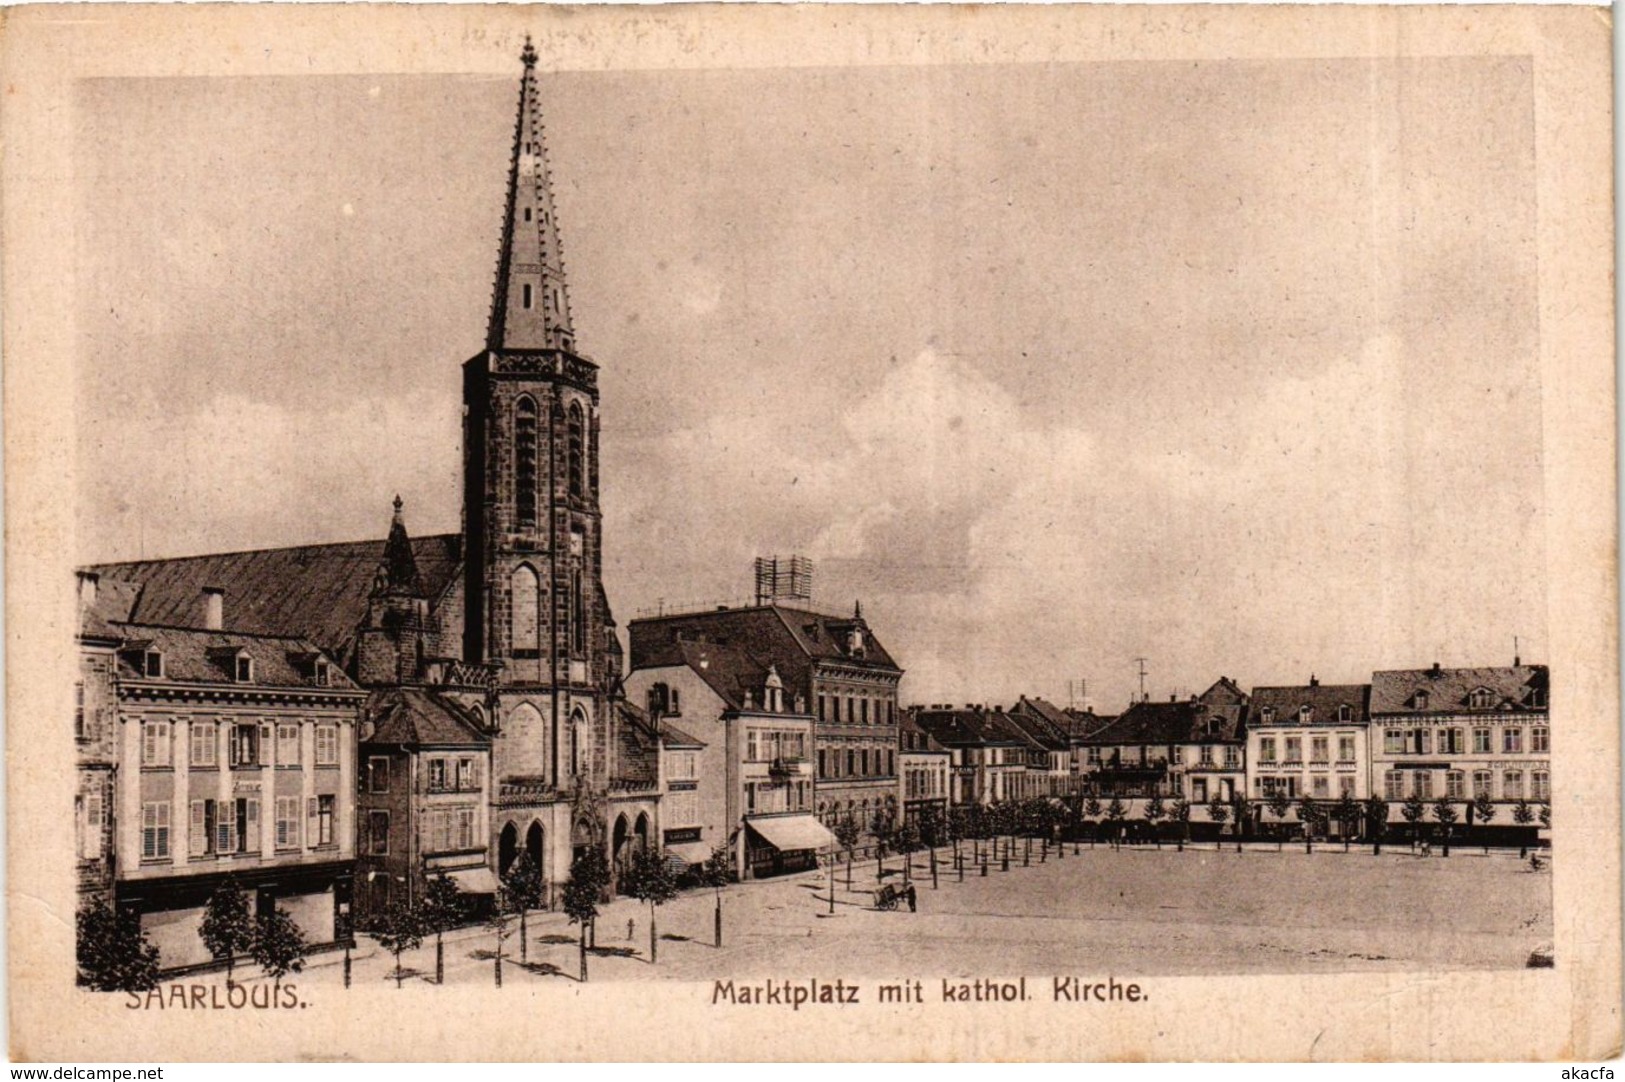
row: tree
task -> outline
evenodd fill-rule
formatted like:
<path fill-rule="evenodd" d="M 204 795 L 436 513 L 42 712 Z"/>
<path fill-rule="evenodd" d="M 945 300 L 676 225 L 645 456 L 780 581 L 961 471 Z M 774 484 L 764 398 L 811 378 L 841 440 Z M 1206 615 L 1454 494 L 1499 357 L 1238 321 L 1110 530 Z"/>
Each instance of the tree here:
<path fill-rule="evenodd" d="M 853 860 L 853 849 L 861 834 L 861 829 L 851 817 L 844 817 L 837 821 L 833 830 L 834 835 L 846 853 L 847 888 L 851 889 L 851 872 Z"/>
<path fill-rule="evenodd" d="M 1173 802 L 1170 808 L 1170 817 L 1177 830 L 1176 839 L 1179 851 L 1183 850 L 1185 844 L 1189 839 L 1189 826 L 1191 815 L 1191 804 L 1181 796 Z"/>
<path fill-rule="evenodd" d="M 1083 817 L 1086 821 L 1091 823 L 1091 848 L 1093 848 L 1095 839 L 1098 832 L 1098 825 L 1095 821 L 1100 819 L 1103 813 L 1103 808 L 1097 796 L 1091 793 L 1083 805 Z"/>
<path fill-rule="evenodd" d="M 1284 788 L 1277 788 L 1268 796 L 1267 806 L 1276 819 L 1277 850 L 1281 852 L 1285 818 L 1291 808 L 1291 799 Z"/>
<path fill-rule="evenodd" d="M 1423 800 L 1414 792 L 1411 797 L 1404 802 L 1401 811 L 1406 821 L 1412 825 L 1413 831 L 1413 844 L 1419 834 L 1421 828 L 1420 824 L 1425 814 L 1426 809 Z"/>
<path fill-rule="evenodd" d="M 598 915 L 598 902 L 609 881 L 609 869 L 603 854 L 597 845 L 588 845 L 572 861 L 570 875 L 562 890 L 562 905 L 571 923 L 581 925 L 580 952 L 580 980 L 584 983 L 588 980 L 587 961 L 587 942 L 588 928 Z"/>
<path fill-rule="evenodd" d="M 1216 792 L 1210 800 L 1208 806 L 1208 812 L 1210 819 L 1216 826 L 1216 849 L 1222 848 L 1222 836 L 1223 826 L 1229 814 L 1229 808 Z"/>
<path fill-rule="evenodd" d="M 714 947 L 720 948 L 722 944 L 722 917 L 721 888 L 732 882 L 733 876 L 731 856 L 727 845 L 718 845 L 697 870 L 697 878 L 700 885 L 712 887 L 715 893 L 714 928 Z"/>
<path fill-rule="evenodd" d="M 1543 827 L 1549 830 L 1551 826 L 1552 809 L 1550 803 L 1542 803 L 1539 813 L 1539 817 Z"/>
<path fill-rule="evenodd" d="M 1160 850 L 1160 834 L 1158 830 L 1158 822 L 1167 816 L 1167 810 L 1161 794 L 1154 794 L 1145 804 L 1142 815 L 1152 833 L 1155 844 Z"/>
<path fill-rule="evenodd" d="M 898 852 L 904 859 L 904 882 L 911 881 L 912 854 L 920 849 L 922 844 L 919 829 L 912 821 L 906 821 L 893 831 L 892 842 Z"/>
<path fill-rule="evenodd" d="M 1526 828 L 1535 821 L 1535 813 L 1526 800 L 1519 800 L 1513 810 L 1514 823 Z M 1527 840 L 1520 847 L 1520 860 L 1527 856 Z"/>
<path fill-rule="evenodd" d="M 1443 829 L 1443 856 L 1448 857 L 1451 826 L 1457 821 L 1458 813 L 1452 802 L 1446 797 L 1441 796 L 1435 803 L 1433 807 L 1433 815 Z"/>
<path fill-rule="evenodd" d="M 254 923 L 249 913 L 247 898 L 229 875 L 209 898 L 199 930 L 201 939 L 216 959 L 224 958 L 227 966 L 227 988 L 232 987 L 235 956 L 248 952 L 253 945 L 255 930 Z"/>
<path fill-rule="evenodd" d="M 1335 807 L 1335 817 L 1341 828 L 1345 845 L 1345 854 L 1349 851 L 1353 834 L 1357 828 L 1361 813 L 1360 805 L 1351 792 L 1344 792 Z"/>
<path fill-rule="evenodd" d="M 1497 810 L 1487 791 L 1480 791 L 1474 799 L 1471 805 L 1472 818 L 1482 827 L 1488 827 L 1495 817 Z M 1484 843 L 1484 853 L 1488 856 L 1488 836 L 1481 836 Z"/>
<path fill-rule="evenodd" d="M 158 986 L 159 950 L 147 940 L 136 915 L 128 912 L 120 913 L 106 903 L 89 903 L 78 911 L 76 923 L 77 983 L 96 991 L 145 991 Z"/>
<path fill-rule="evenodd" d="M 1126 817 L 1126 809 L 1120 798 L 1114 795 L 1106 810 L 1106 818 L 1112 825 L 1112 836 L 1114 847 L 1120 842 L 1122 824 Z"/>
<path fill-rule="evenodd" d="M 510 866 L 501 881 L 513 909 L 517 910 L 520 920 L 520 950 L 522 962 L 528 960 L 528 940 L 527 911 L 540 905 L 544 889 L 544 885 L 540 871 L 528 851 L 522 851 Z"/>
<path fill-rule="evenodd" d="M 1303 793 L 1296 807 L 1296 814 L 1303 828 L 1306 852 L 1312 852 L 1312 841 L 1315 825 L 1319 820 L 1320 808 L 1308 793 Z"/>
<path fill-rule="evenodd" d="M 493 933 L 496 943 L 494 955 L 494 981 L 497 988 L 502 988 L 502 965 L 504 954 L 504 941 L 511 933 L 509 918 L 519 906 L 515 893 L 504 880 L 495 894 L 491 910 L 485 921 L 485 927 Z M 524 949 L 522 943 L 522 960 Z"/>
<path fill-rule="evenodd" d="M 1231 819 L 1234 824 L 1234 834 L 1236 842 L 1236 851 L 1239 855 L 1242 851 L 1242 839 L 1244 827 L 1248 820 L 1249 800 L 1239 792 L 1233 795 L 1231 803 Z"/>
<path fill-rule="evenodd" d="M 1374 793 L 1366 799 L 1365 806 L 1367 829 L 1373 844 L 1373 855 L 1379 855 L 1389 813 L 1388 801 Z"/>
<path fill-rule="evenodd" d="M 288 913 L 273 904 L 271 911 L 258 919 L 250 953 L 265 975 L 273 977 L 273 988 L 279 989 L 281 979 L 288 974 L 302 971 L 309 948 L 302 931 Z"/>
<path fill-rule="evenodd" d="M 426 927 L 421 911 L 410 899 L 403 898 L 392 901 L 384 911 L 373 934 L 374 938 L 395 957 L 395 977 L 398 989 L 402 986 L 403 974 L 401 956 L 404 951 L 420 947 Z"/>
<path fill-rule="evenodd" d="M 434 933 L 435 939 L 436 967 L 436 984 L 443 984 L 444 973 L 443 954 L 443 932 L 458 927 L 466 917 L 467 902 L 455 881 L 442 871 L 432 876 L 428 881 L 421 912 L 425 931 Z"/>
<path fill-rule="evenodd" d="M 875 852 L 877 863 L 877 882 L 884 877 L 883 861 L 895 832 L 889 817 L 877 811 L 872 818 L 869 831 L 875 842 Z"/>
<path fill-rule="evenodd" d="M 656 924 L 656 909 L 678 895 L 677 881 L 662 851 L 652 846 L 635 852 L 622 878 L 621 889 L 630 896 L 650 905 L 650 963 L 656 964 L 658 935 Z"/>

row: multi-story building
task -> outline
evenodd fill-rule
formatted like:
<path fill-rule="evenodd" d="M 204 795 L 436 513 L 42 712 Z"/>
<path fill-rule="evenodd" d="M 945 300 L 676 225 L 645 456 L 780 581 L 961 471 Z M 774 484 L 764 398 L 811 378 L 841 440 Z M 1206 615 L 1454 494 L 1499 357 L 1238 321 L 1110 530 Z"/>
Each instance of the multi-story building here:
<path fill-rule="evenodd" d="M 76 884 L 81 902 L 109 903 L 113 899 L 115 782 L 118 747 L 116 683 L 117 649 L 123 639 L 120 631 L 101 617 L 97 610 L 99 575 L 83 573 L 79 585 L 79 654 L 80 676 L 75 686 L 74 738 L 76 751 L 75 824 Z"/>
<path fill-rule="evenodd" d="M 680 731 L 681 746 L 667 741 L 668 786 L 673 768 L 692 776 L 697 826 L 675 849 L 688 862 L 704 861 L 718 846 L 729 846 L 740 878 L 756 878 L 815 866 L 820 852 L 834 849 L 835 839 L 814 816 L 813 721 L 803 693 L 791 691 L 776 664 L 739 645 L 680 638 L 655 651 L 645 639 L 641 648 L 634 622 L 633 667 L 626 680 L 627 696 L 643 702 L 665 732 Z M 678 746 L 691 762 L 677 765 L 673 760 Z"/>
<path fill-rule="evenodd" d="M 88 749 L 80 774 L 87 836 L 81 836 L 81 861 L 95 861 L 119 908 L 137 914 L 166 971 L 212 962 L 198 931 L 208 898 L 227 881 L 254 896 L 252 911 L 265 914 L 274 906 L 288 913 L 314 946 L 348 940 L 355 854 L 356 724 L 366 696 L 318 647 L 305 639 L 250 633 L 225 626 L 220 592 L 204 591 L 196 599 L 201 628 L 143 624 L 127 618 L 139 591 L 91 572 L 81 577 L 88 615 L 82 624 L 87 715 L 81 724 Z"/>
<path fill-rule="evenodd" d="M 952 753 L 916 723 L 914 711 L 905 711 L 900 723 L 899 769 L 901 778 L 903 817 L 907 821 L 932 827 L 946 814 L 949 803 Z"/>
<path fill-rule="evenodd" d="M 534 49 L 525 45 L 493 296 L 483 348 L 463 365 L 463 528 L 459 533 L 407 538 L 398 504 L 388 539 L 135 562 L 90 568 L 104 580 L 134 583 L 127 622 L 201 628 L 197 600 L 205 587 L 224 597 L 242 636 L 299 641 L 333 659 L 347 676 L 375 693 L 380 711 L 403 689 L 420 689 L 412 709 L 444 715 L 429 729 L 472 729 L 490 743 L 478 798 L 482 839 L 461 852 L 467 857 L 482 849 L 493 878 L 520 842 L 537 856 L 546 883 L 564 883 L 575 855 L 594 845 L 613 857 L 619 836 L 653 836 L 659 798 L 658 741 L 623 731 L 637 722 L 616 700 L 622 657 L 601 575 L 598 367 L 576 345 L 545 148 Z M 470 887 L 490 887 L 487 877 L 464 877 Z M 473 790 L 446 797 L 464 802 Z"/>
<path fill-rule="evenodd" d="M 1371 783 L 1374 791 L 1393 805 L 1414 797 L 1430 802 L 1443 798 L 1468 802 L 1483 794 L 1501 806 L 1494 822 L 1504 826 L 1513 822 L 1512 808 L 1522 801 L 1542 803 L 1550 800 L 1549 672 L 1545 665 L 1523 665 L 1516 660 L 1512 667 L 1397 670 L 1374 672 L 1370 693 Z M 1397 810 L 1390 808 L 1390 819 L 1398 820 Z"/>
<path fill-rule="evenodd" d="M 1261 687 L 1252 690 L 1247 737 L 1248 794 L 1256 801 L 1267 801 L 1279 791 L 1294 800 L 1305 794 L 1317 801 L 1336 801 L 1346 796 L 1363 801 L 1369 794 L 1368 705 L 1371 685 L 1322 685 L 1312 676 L 1308 685 Z M 1342 828 L 1336 821 L 1330 826 L 1334 832 Z"/>
<path fill-rule="evenodd" d="M 1082 739 L 1087 750 L 1086 763 L 1090 769 L 1084 783 L 1101 796 L 1125 798 L 1180 797 L 1195 805 L 1205 805 L 1216 798 L 1224 803 L 1245 792 L 1245 764 L 1247 697 L 1229 678 L 1221 677 L 1201 695 L 1162 703 L 1143 701 L 1134 703 L 1114 721 Z M 1205 813 L 1193 809 L 1193 818 L 1202 819 Z"/>
<path fill-rule="evenodd" d="M 858 607 L 850 618 L 835 616 L 774 602 L 764 604 L 636 619 L 630 625 L 632 671 L 639 672 L 686 665 L 696 646 L 733 648 L 753 666 L 774 668 L 790 700 L 800 699 L 815 720 L 812 755 L 817 804 L 826 822 L 833 815 L 849 817 L 867 831 L 878 821 L 898 819 L 896 758 L 898 746 L 897 690 L 902 671 L 872 632 Z"/>
<path fill-rule="evenodd" d="M 661 843 L 666 853 L 690 866 L 704 863 L 717 848 L 726 844 L 728 835 L 720 823 L 713 823 L 709 832 L 701 800 L 702 768 L 706 763 L 707 744 L 664 718 L 659 724 L 663 794 L 661 802 Z"/>
<path fill-rule="evenodd" d="M 1072 766 L 1071 720 L 1063 710 L 1040 698 L 1027 699 L 1024 695 L 1009 709 L 1007 717 L 1029 740 L 1028 765 L 1025 782 L 1028 796 L 1065 796 L 1075 791 L 1075 779 Z"/>
<path fill-rule="evenodd" d="M 1001 710 L 988 708 L 981 704 L 969 704 L 963 708 L 941 705 L 912 708 L 913 722 L 950 752 L 950 805 L 984 805 L 1022 799 L 1027 789 L 1028 754 L 1032 744 L 1019 727 Z"/>

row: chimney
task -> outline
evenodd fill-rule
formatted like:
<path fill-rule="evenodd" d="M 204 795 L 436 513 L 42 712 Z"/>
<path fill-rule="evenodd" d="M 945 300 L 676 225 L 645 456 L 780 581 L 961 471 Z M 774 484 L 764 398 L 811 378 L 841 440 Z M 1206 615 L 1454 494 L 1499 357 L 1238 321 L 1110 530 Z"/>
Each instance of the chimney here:
<path fill-rule="evenodd" d="M 1319 682 L 1315 674 L 1312 673 L 1309 682 L 1309 687 L 1318 687 Z"/>
<path fill-rule="evenodd" d="M 1434 662 L 1430 671 L 1430 675 L 1435 678 L 1441 676 L 1441 665 L 1438 661 Z"/>
<path fill-rule="evenodd" d="M 204 587 L 202 592 L 204 611 L 204 628 L 211 630 L 221 630 L 223 626 L 223 605 L 224 589 L 217 587 Z"/>
<path fill-rule="evenodd" d="M 1171 693 L 1169 697 L 1169 702 L 1173 703 L 1177 702 L 1177 695 Z"/>
<path fill-rule="evenodd" d="M 92 571 L 77 571 L 78 581 L 78 602 L 81 607 L 89 607 L 95 603 L 99 581 L 99 574 Z"/>

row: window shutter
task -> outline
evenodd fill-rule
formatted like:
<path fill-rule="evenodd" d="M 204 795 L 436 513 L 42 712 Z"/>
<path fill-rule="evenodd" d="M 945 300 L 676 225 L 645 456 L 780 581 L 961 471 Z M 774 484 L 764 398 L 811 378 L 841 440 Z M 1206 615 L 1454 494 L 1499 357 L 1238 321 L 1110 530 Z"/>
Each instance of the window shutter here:
<path fill-rule="evenodd" d="M 86 847 L 83 855 L 90 858 L 99 858 L 102 854 L 103 844 L 101 835 L 104 825 L 103 798 L 101 792 L 92 792 L 86 796 L 85 809 L 86 822 L 85 837 Z"/>
<path fill-rule="evenodd" d="M 205 802 L 201 800 L 193 800 L 190 805 L 189 851 L 192 856 L 206 855 L 208 849 L 208 841 L 205 811 Z"/>

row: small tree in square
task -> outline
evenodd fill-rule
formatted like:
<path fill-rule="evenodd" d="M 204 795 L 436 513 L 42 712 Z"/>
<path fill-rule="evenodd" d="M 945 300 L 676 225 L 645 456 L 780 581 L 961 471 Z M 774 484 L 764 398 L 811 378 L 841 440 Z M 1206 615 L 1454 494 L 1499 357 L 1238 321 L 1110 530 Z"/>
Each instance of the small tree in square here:
<path fill-rule="evenodd" d="M 1339 824 L 1345 845 L 1345 854 L 1350 850 L 1353 835 L 1357 829 L 1361 815 L 1361 806 L 1350 792 L 1343 792 L 1335 808 L 1335 817 Z"/>
<path fill-rule="evenodd" d="M 429 878 L 421 910 L 425 929 L 435 935 L 436 983 L 443 984 L 444 972 L 443 949 L 443 932 L 459 926 L 466 917 L 468 904 L 456 882 L 442 871 Z"/>
<path fill-rule="evenodd" d="M 1552 814 L 1551 804 L 1547 803 L 1543 803 L 1540 807 L 1539 816 L 1541 822 L 1544 827 L 1549 830 L 1551 828 Z"/>
<path fill-rule="evenodd" d="M 861 836 L 861 829 L 851 817 L 844 817 L 837 821 L 833 829 L 833 834 L 846 853 L 847 888 L 851 889 L 851 883 L 853 856 L 853 850 L 856 843 Z"/>
<path fill-rule="evenodd" d="M 405 951 L 416 949 L 421 946 L 426 927 L 422 912 L 418 906 L 408 898 L 403 897 L 392 901 L 383 912 L 373 935 L 382 947 L 393 954 L 395 959 L 395 977 L 398 988 L 402 987 L 403 975 L 401 957 Z"/>
<path fill-rule="evenodd" d="M 1495 818 L 1498 810 L 1487 791 L 1480 791 L 1474 799 L 1471 805 L 1472 818 L 1481 828 L 1487 828 Z M 1488 833 L 1486 829 L 1481 835 L 1485 855 L 1488 855 Z"/>
<path fill-rule="evenodd" d="M 520 951 L 522 963 L 528 960 L 528 942 L 527 911 L 540 905 L 544 889 L 541 872 L 527 850 L 519 854 L 502 878 L 502 883 L 513 909 L 517 910 L 519 918 Z"/>
<path fill-rule="evenodd" d="M 502 987 L 502 965 L 504 958 L 504 941 L 512 932 L 511 917 L 519 905 L 513 890 L 503 880 L 494 896 L 491 909 L 485 920 L 485 927 L 492 933 L 495 940 L 494 963 L 494 982 L 497 989 Z"/>
<path fill-rule="evenodd" d="M 1276 820 L 1276 835 L 1278 853 L 1282 848 L 1285 818 L 1291 809 L 1292 803 L 1284 787 L 1278 787 L 1268 796 L 1267 805 Z"/>
<path fill-rule="evenodd" d="M 1373 845 L 1373 855 L 1380 855 L 1381 844 L 1385 834 L 1389 811 L 1388 802 L 1382 797 L 1373 793 L 1365 802 L 1365 815 L 1367 830 Z"/>
<path fill-rule="evenodd" d="M 1222 849 L 1222 839 L 1223 827 L 1228 818 L 1230 809 L 1216 792 L 1211 798 L 1207 807 L 1209 818 L 1216 826 L 1216 849 Z"/>
<path fill-rule="evenodd" d="M 1119 845 L 1121 838 L 1121 828 L 1126 816 L 1126 809 L 1121 799 L 1114 795 L 1106 810 L 1106 819 L 1111 825 L 1111 836 L 1114 847 Z"/>
<path fill-rule="evenodd" d="M 1433 805 L 1434 818 L 1441 825 L 1443 838 L 1442 855 L 1448 858 L 1451 832 L 1451 828 L 1458 818 L 1458 813 L 1453 803 L 1447 797 L 1440 797 Z"/>
<path fill-rule="evenodd" d="M 1530 804 L 1525 800 L 1520 800 L 1513 806 L 1513 821 L 1521 827 L 1527 828 L 1535 822 L 1536 815 Z M 1520 847 L 1520 860 L 1528 855 L 1527 835 L 1524 831 L 1524 840 Z"/>
<path fill-rule="evenodd" d="M 1426 807 L 1421 797 L 1414 792 L 1402 805 L 1401 813 L 1404 819 L 1412 825 L 1413 835 L 1413 843 L 1419 839 L 1420 825 L 1426 813 Z"/>
<path fill-rule="evenodd" d="M 132 913 L 117 911 L 109 905 L 97 902 L 88 904 L 78 911 L 76 925 L 77 983 L 96 991 L 146 991 L 158 986 L 159 950 L 147 940 L 140 926 L 139 917 Z"/>
<path fill-rule="evenodd" d="M 656 924 L 657 908 L 676 897 L 678 893 L 676 878 L 667 862 L 664 852 L 652 846 L 635 852 L 622 879 L 621 890 L 633 897 L 650 905 L 650 963 L 656 964 L 658 935 Z"/>
<path fill-rule="evenodd" d="M 1231 813 L 1230 817 L 1232 821 L 1237 853 L 1243 853 L 1242 843 L 1245 826 L 1248 822 L 1248 818 L 1250 803 L 1247 797 L 1238 792 L 1234 794 L 1231 803 Z"/>
<path fill-rule="evenodd" d="M 1160 794 L 1154 794 L 1145 804 L 1142 815 L 1152 833 L 1155 844 L 1160 850 L 1160 833 L 1157 826 L 1161 820 L 1167 817 L 1167 809 Z"/>
<path fill-rule="evenodd" d="M 696 877 L 700 885 L 713 888 L 715 896 L 714 923 L 714 947 L 720 948 L 722 944 L 722 929 L 723 925 L 721 889 L 733 880 L 733 868 L 729 847 L 724 844 L 716 847 L 707 859 L 697 868 Z"/>
<path fill-rule="evenodd" d="M 1098 830 L 1099 821 L 1103 814 L 1103 808 L 1097 796 L 1092 793 L 1087 797 L 1082 807 L 1084 820 L 1091 825 L 1090 836 L 1091 848 L 1093 848 Z"/>
<path fill-rule="evenodd" d="M 253 945 L 255 928 L 246 896 L 238 887 L 234 878 L 228 876 L 209 898 L 199 930 L 201 939 L 214 957 L 225 959 L 227 967 L 227 988 L 232 987 L 235 958 L 249 951 Z"/>
<path fill-rule="evenodd" d="M 1179 851 L 1183 851 L 1184 845 L 1189 839 L 1189 825 L 1191 817 L 1191 805 L 1187 799 L 1180 797 L 1173 802 L 1170 807 L 1170 818 L 1176 829 L 1176 842 Z"/>
<path fill-rule="evenodd" d="M 1319 820 L 1320 810 L 1318 805 L 1308 793 L 1304 793 L 1300 798 L 1295 809 L 1298 820 L 1302 826 L 1305 844 L 1307 852 L 1312 852 L 1312 842 L 1316 825 Z"/>
<path fill-rule="evenodd" d="M 309 948 L 302 930 L 287 912 L 273 905 L 271 911 L 258 919 L 250 953 L 265 975 L 273 977 L 273 989 L 279 989 L 281 979 L 288 974 L 302 971 Z"/>
<path fill-rule="evenodd" d="M 570 922 L 581 926 L 580 949 L 580 980 L 584 983 L 588 980 L 587 959 L 587 942 L 588 928 L 598 915 L 598 903 L 609 880 L 609 871 L 606 859 L 597 845 L 588 845 L 572 861 L 570 876 L 562 890 L 562 906 Z"/>

